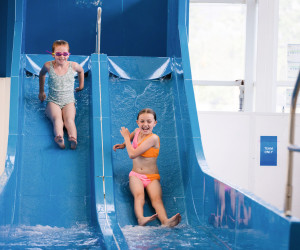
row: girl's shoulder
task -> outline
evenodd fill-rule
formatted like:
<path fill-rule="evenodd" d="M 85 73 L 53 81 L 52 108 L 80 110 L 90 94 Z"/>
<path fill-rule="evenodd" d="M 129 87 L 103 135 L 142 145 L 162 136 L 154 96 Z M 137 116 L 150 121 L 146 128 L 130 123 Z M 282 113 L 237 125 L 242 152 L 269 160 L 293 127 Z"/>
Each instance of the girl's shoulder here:
<path fill-rule="evenodd" d="M 45 63 L 42 68 L 41 71 L 42 72 L 44 73 L 49 72 L 51 65 L 52 61 L 49 61 Z"/>
<path fill-rule="evenodd" d="M 158 135 L 157 134 L 153 134 L 151 137 L 156 141 L 159 141 L 160 139 Z"/>
<path fill-rule="evenodd" d="M 159 136 L 153 133 L 152 135 L 148 137 L 148 141 L 149 140 L 155 143 L 158 142 L 159 142 Z"/>
<path fill-rule="evenodd" d="M 73 70 L 76 71 L 77 71 L 79 67 L 81 67 L 78 63 L 73 61 L 69 61 L 70 65 L 71 65 Z"/>
<path fill-rule="evenodd" d="M 158 148 L 160 147 L 160 139 L 158 135 L 154 134 L 151 134 L 153 135 L 149 137 L 149 139 L 151 143 L 153 146 L 153 147 Z"/>
<path fill-rule="evenodd" d="M 48 61 L 44 64 L 44 68 L 45 66 L 48 70 L 52 64 L 53 66 L 53 61 Z"/>

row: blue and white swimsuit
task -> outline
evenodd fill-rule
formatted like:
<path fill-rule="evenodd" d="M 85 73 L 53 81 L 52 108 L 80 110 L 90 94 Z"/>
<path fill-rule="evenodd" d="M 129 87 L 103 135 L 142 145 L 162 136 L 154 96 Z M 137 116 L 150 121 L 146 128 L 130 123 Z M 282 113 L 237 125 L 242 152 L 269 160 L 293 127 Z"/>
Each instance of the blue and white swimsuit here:
<path fill-rule="evenodd" d="M 74 73 L 71 62 L 69 62 L 69 67 L 67 73 L 64 75 L 60 76 L 55 73 L 52 61 L 50 62 L 49 77 L 48 81 L 49 91 L 48 96 L 46 101 L 48 102 L 52 102 L 58 105 L 61 109 L 65 106 L 70 103 L 75 103 L 74 90 L 74 81 L 75 83 Z"/>

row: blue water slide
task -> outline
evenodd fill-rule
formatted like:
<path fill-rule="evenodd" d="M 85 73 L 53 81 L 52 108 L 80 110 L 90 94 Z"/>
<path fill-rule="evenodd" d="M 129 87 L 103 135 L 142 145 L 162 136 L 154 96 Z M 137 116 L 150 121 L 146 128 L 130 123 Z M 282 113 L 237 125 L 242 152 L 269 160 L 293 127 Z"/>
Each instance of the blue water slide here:
<path fill-rule="evenodd" d="M 4 173 L 0 177 L 0 248 L 127 249 L 170 249 L 295 249 L 299 246 L 300 224 L 298 219 L 284 216 L 282 212 L 275 209 L 248 193 L 214 178 L 205 161 L 198 121 L 189 62 L 188 43 L 188 0 L 151 1 L 127 0 L 119 1 L 63 0 L 16 0 L 11 79 L 10 120 L 7 154 Z M 133 199 L 128 186 L 128 175 L 132 164 L 125 150 L 112 151 L 112 145 L 123 141 L 119 131 L 121 126 L 126 126 L 132 131 L 135 127 L 136 116 L 139 110 L 146 107 L 153 108 L 157 114 L 158 122 L 154 132 L 160 136 L 161 148 L 158 160 L 164 202 L 169 217 L 178 212 L 182 214 L 182 222 L 175 228 L 160 227 L 157 220 L 144 227 L 137 226 L 133 210 Z M 57 38 L 68 40 L 72 49 L 70 60 L 79 62 L 85 70 L 85 89 L 76 94 L 78 148 L 72 151 L 68 144 L 65 150 L 60 150 L 54 142 L 51 124 L 44 114 L 45 104 L 38 100 L 38 73 L 44 62 L 51 60 L 51 55 L 44 53 Z M 105 54 L 94 54 L 95 45 L 96 15 L 98 7 L 102 7 L 102 27 L 101 50 Z M 146 195 L 145 214 L 150 216 L 154 211 Z"/>

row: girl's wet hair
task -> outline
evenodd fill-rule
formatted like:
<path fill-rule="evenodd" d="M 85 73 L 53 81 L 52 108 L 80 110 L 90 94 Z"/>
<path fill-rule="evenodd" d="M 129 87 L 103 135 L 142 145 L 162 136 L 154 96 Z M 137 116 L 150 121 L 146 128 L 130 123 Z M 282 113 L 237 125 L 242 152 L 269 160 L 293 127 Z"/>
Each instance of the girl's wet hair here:
<path fill-rule="evenodd" d="M 155 122 L 156 120 L 156 115 L 155 111 L 149 108 L 144 108 L 146 109 L 142 109 L 138 114 L 137 119 L 138 120 L 140 115 L 146 113 L 152 114 L 154 117 Z"/>
<path fill-rule="evenodd" d="M 52 46 L 52 52 L 56 51 L 55 50 L 55 47 L 62 45 L 64 45 L 68 47 L 68 52 L 70 50 L 69 43 L 67 41 L 61 40 L 58 40 L 54 41 L 54 42 Z"/>

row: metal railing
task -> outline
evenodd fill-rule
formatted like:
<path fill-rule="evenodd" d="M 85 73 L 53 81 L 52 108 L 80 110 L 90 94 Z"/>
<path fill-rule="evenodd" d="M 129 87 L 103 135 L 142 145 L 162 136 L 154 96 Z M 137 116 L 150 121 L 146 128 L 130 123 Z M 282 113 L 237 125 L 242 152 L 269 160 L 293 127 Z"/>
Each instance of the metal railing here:
<path fill-rule="evenodd" d="M 193 80 L 193 85 L 204 86 L 216 87 L 221 86 L 228 86 L 230 87 L 235 86 L 239 87 L 239 106 L 238 111 L 244 111 L 244 107 L 245 91 L 245 85 L 244 80 L 226 81 L 219 81 L 197 80 Z"/>
<path fill-rule="evenodd" d="M 101 31 L 101 20 L 102 8 L 100 7 L 98 7 L 97 12 L 97 22 L 96 33 L 97 31 L 96 40 L 96 53 L 99 54 L 100 54 L 100 47 Z"/>
<path fill-rule="evenodd" d="M 290 216 L 292 215 L 291 211 L 292 199 L 292 192 L 293 162 L 293 152 L 300 152 L 300 146 L 294 145 L 295 129 L 295 113 L 297 104 L 297 100 L 299 92 L 300 86 L 300 71 L 293 91 L 291 103 L 290 116 L 290 128 L 288 152 L 288 168 L 287 181 L 286 190 L 285 203 L 284 212 L 286 216 Z"/>

